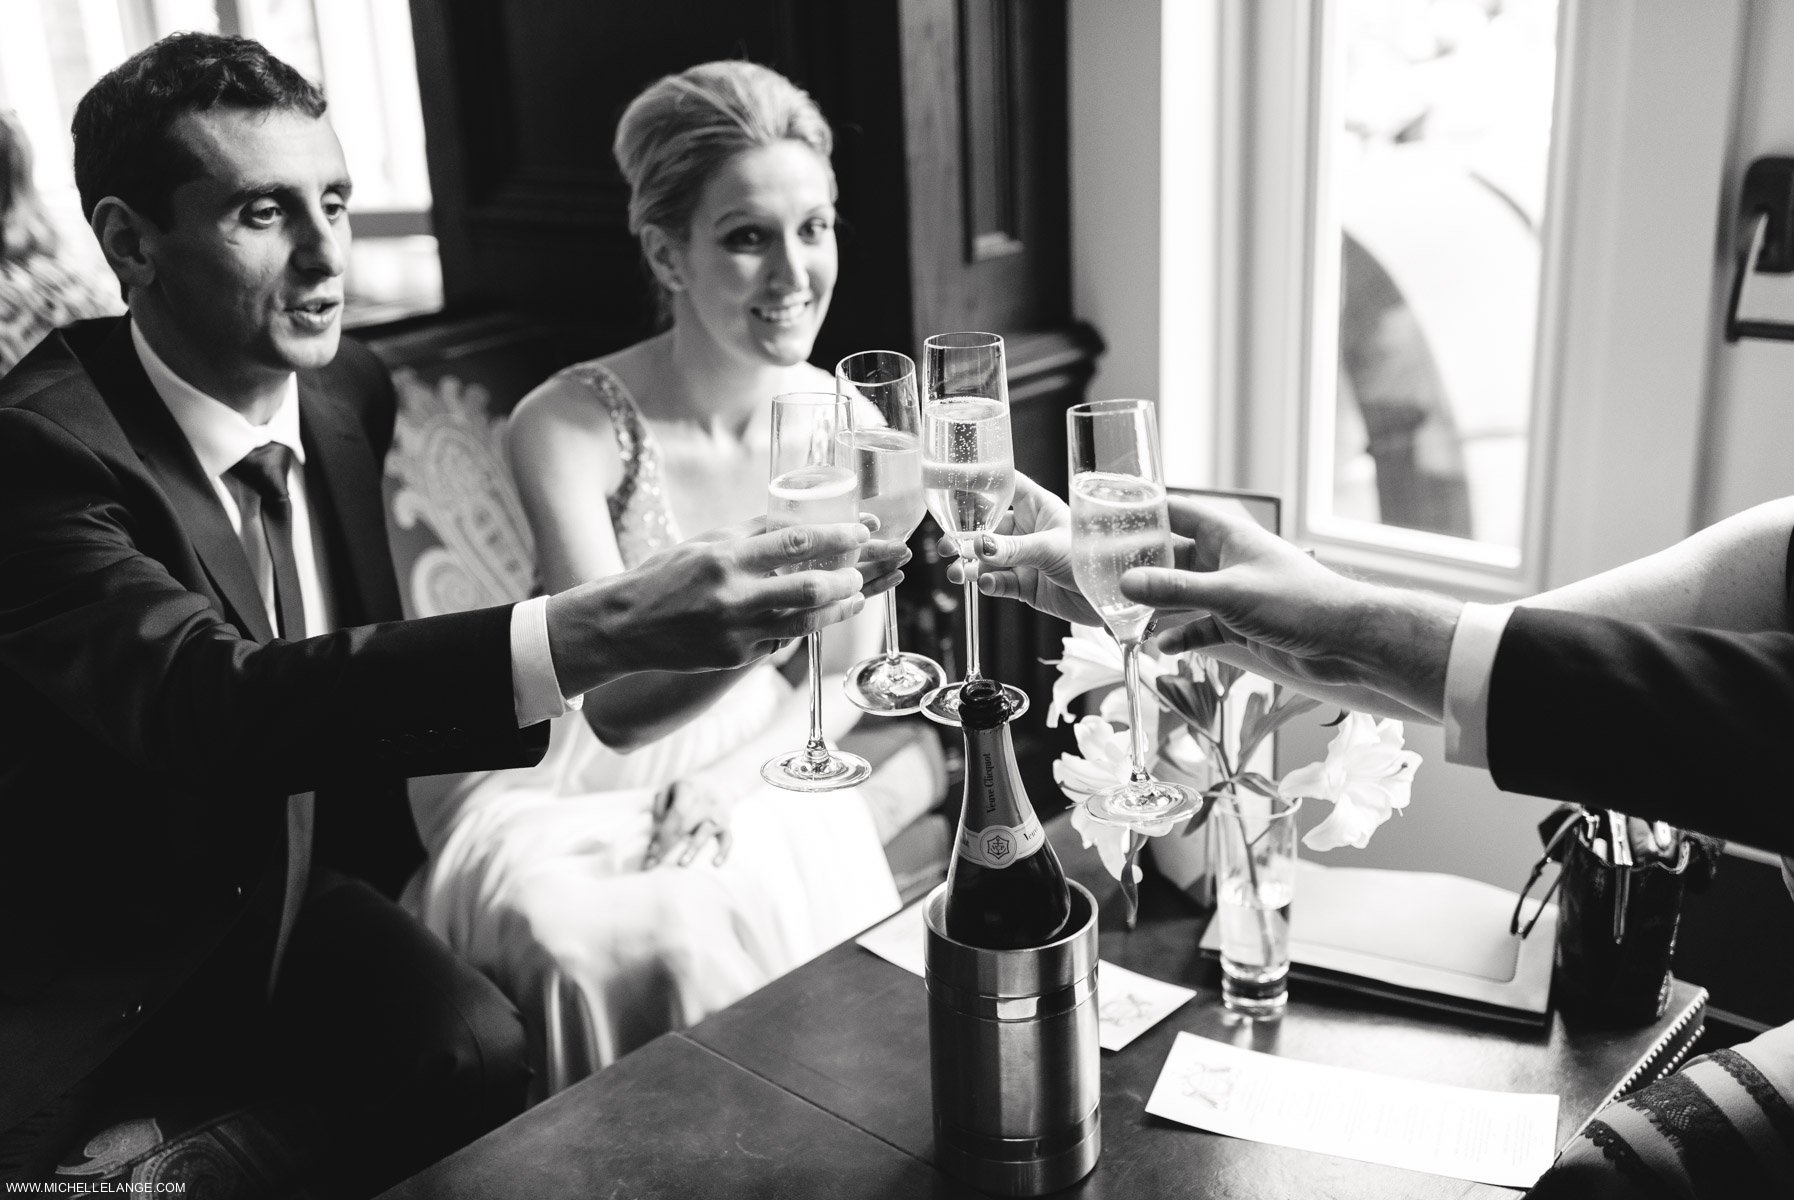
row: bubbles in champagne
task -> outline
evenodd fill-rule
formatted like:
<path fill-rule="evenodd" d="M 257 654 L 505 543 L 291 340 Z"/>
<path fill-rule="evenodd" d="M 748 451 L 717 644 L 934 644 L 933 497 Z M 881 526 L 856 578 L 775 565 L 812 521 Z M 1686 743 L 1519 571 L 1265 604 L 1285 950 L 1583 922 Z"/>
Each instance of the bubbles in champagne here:
<path fill-rule="evenodd" d="M 858 478 L 860 511 L 873 513 L 880 521 L 879 537 L 906 541 L 921 521 L 924 511 L 921 475 L 921 443 L 917 435 L 886 429 L 842 431 L 838 436 L 837 461 L 851 464 Z"/>
<path fill-rule="evenodd" d="M 1170 565 L 1169 524 L 1164 485 L 1134 476 L 1089 471 L 1073 478 L 1071 492 L 1073 573 L 1080 589 L 1117 637 L 1123 643 L 1140 639 L 1152 614 L 1151 607 L 1128 600 L 1120 590 L 1120 577 L 1131 568 Z"/>
<path fill-rule="evenodd" d="M 923 412 L 924 444 L 922 478 L 929 510 L 945 531 L 954 535 L 989 531 L 1010 505 L 1016 487 L 1007 407 L 992 399 L 980 397 L 957 397 L 928 402 Z"/>
<path fill-rule="evenodd" d="M 837 523 L 857 523 L 859 510 L 857 480 L 854 471 L 838 466 L 815 465 L 798 468 L 775 477 L 769 484 L 767 528 L 774 530 L 798 524 Z M 853 564 L 858 551 L 851 551 L 844 555 L 807 561 L 789 569 L 832 569 Z"/>

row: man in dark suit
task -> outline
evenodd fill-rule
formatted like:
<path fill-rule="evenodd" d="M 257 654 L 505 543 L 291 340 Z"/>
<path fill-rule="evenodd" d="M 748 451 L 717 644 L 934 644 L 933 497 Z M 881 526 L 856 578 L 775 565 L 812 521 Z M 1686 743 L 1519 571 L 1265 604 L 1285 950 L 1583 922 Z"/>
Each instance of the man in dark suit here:
<path fill-rule="evenodd" d="M 74 1136 L 141 1095 L 180 1089 L 206 1098 L 308 1097 L 346 1147 L 334 1186 L 371 1192 L 518 1112 L 527 1081 L 518 1016 L 490 983 L 458 962 L 388 900 L 422 855 L 405 801 L 405 776 L 535 763 L 547 744 L 547 723 L 593 687 L 641 669 L 700 670 L 742 665 L 790 638 L 849 615 L 895 580 L 901 546 L 869 542 L 862 526 L 821 526 L 693 540 L 626 574 L 514 606 L 401 623 L 378 482 L 396 411 L 390 379 L 369 352 L 339 339 L 351 183 L 320 92 L 253 41 L 183 33 L 156 44 L 109 73 L 83 98 L 75 118 L 77 184 L 93 229 L 127 296 L 129 317 L 78 323 L 52 334 L 0 381 L 0 1178 L 43 1174 Z M 865 543 L 861 570 L 772 572 Z"/>

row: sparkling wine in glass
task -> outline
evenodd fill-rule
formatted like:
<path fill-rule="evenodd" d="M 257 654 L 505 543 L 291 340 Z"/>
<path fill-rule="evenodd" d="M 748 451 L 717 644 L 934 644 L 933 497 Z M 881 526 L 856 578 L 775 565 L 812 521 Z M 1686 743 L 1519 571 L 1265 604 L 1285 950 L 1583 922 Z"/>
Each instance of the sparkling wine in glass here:
<path fill-rule="evenodd" d="M 928 509 L 942 529 L 956 539 L 965 568 L 966 681 L 983 678 L 979 659 L 978 605 L 973 538 L 995 530 L 1013 498 L 1015 483 L 1003 339 L 989 333 L 956 333 L 930 336 L 924 346 L 922 481 Z M 958 725 L 959 684 L 940 686 L 922 700 L 923 714 L 943 724 Z M 1012 718 L 1026 711 L 1029 700 L 1023 691 L 1005 683 Z"/>
<path fill-rule="evenodd" d="M 837 461 L 851 466 L 859 480 L 859 509 L 879 518 L 879 537 L 907 542 L 925 514 L 922 484 L 921 429 L 917 378 L 914 364 L 904 353 L 876 350 L 857 353 L 841 360 L 836 369 L 837 394 L 848 403 L 849 428 L 838 435 Z M 843 683 L 848 699 L 862 710 L 879 715 L 901 715 L 919 711 L 923 697 L 946 682 L 942 666 L 929 657 L 900 650 L 894 590 L 885 593 L 885 653 L 854 664 Z"/>
<path fill-rule="evenodd" d="M 1071 542 L 1073 573 L 1081 592 L 1102 617 L 1124 651 L 1124 686 L 1129 710 L 1130 780 L 1093 795 L 1086 803 L 1091 815 L 1110 822 L 1145 829 L 1192 816 L 1202 807 L 1202 795 L 1186 785 L 1155 780 L 1147 769 L 1145 736 L 1140 717 L 1139 655 L 1153 609 L 1128 599 L 1120 590 L 1121 575 L 1132 568 L 1170 566 L 1170 531 L 1166 495 L 1160 464 L 1154 405 L 1145 400 L 1114 400 L 1076 405 L 1067 412 L 1072 531 Z"/>
<path fill-rule="evenodd" d="M 860 509 L 858 481 L 852 467 L 837 459 L 838 435 L 848 427 L 847 404 L 833 393 L 792 393 L 774 397 L 771 424 L 771 465 L 768 492 L 768 530 L 800 524 L 857 522 Z M 853 786 L 870 778 L 871 768 L 863 757 L 830 748 L 822 736 L 820 632 L 807 634 L 809 694 L 809 734 L 804 748 L 773 757 L 763 765 L 761 775 L 769 784 L 789 790 L 807 792 L 829 791 Z M 852 565 L 857 551 L 842 555 L 806 561 L 787 570 L 832 569 Z"/>

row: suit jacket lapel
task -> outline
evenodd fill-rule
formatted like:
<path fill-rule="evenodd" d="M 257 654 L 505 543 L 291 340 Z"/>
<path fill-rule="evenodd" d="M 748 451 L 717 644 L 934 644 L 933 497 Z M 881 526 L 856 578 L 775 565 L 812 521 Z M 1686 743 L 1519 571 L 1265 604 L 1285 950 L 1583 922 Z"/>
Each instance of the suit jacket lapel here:
<path fill-rule="evenodd" d="M 266 642 L 274 637 L 259 588 L 235 530 L 184 434 L 146 376 L 131 339 L 129 320 L 121 318 L 96 357 L 87 364 L 92 378 L 141 458 L 170 499 L 210 579 L 228 609 L 225 615 L 257 642 Z"/>
<path fill-rule="evenodd" d="M 322 509 L 334 537 L 344 549 L 350 580 L 336 580 L 338 594 L 358 601 L 357 621 L 373 622 L 397 619 L 401 612 L 385 530 L 385 512 L 381 486 L 381 468 L 351 406 L 328 392 L 315 372 L 303 372 L 298 376 L 303 435 L 308 460 L 307 489 L 322 489 L 329 501 Z"/>

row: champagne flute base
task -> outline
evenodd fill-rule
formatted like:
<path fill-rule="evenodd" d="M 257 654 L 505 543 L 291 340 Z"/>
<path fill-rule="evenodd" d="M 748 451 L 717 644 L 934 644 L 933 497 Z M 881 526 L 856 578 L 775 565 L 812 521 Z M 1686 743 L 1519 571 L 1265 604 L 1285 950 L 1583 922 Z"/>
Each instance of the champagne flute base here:
<path fill-rule="evenodd" d="M 945 682 L 945 671 L 934 660 L 915 653 L 903 652 L 894 657 L 882 655 L 857 663 L 843 681 L 844 692 L 852 704 L 873 715 L 890 716 L 906 715 L 919 711 L 924 697 Z"/>
<path fill-rule="evenodd" d="M 844 789 L 866 782 L 872 775 L 870 764 L 863 758 L 849 752 L 832 751 L 823 759 L 813 759 L 808 750 L 800 749 L 771 759 L 762 766 L 761 774 L 764 781 L 783 790 L 802 792 L 824 792 Z"/>
<path fill-rule="evenodd" d="M 956 683 L 937 688 L 922 699 L 921 710 L 924 716 L 940 724 L 956 727 L 960 727 L 959 708 L 959 694 L 962 684 Z M 1004 694 L 1010 705 L 1009 719 L 1013 720 L 1024 714 L 1029 708 L 1029 698 L 1020 689 L 1005 683 L 1003 687 Z"/>
<path fill-rule="evenodd" d="M 1134 829 L 1149 836 L 1163 833 L 1179 823 L 1202 814 L 1211 802 L 1204 799 L 1202 793 L 1181 784 L 1148 779 L 1118 785 L 1092 795 L 1086 803 L 1086 810 L 1098 821 Z"/>

